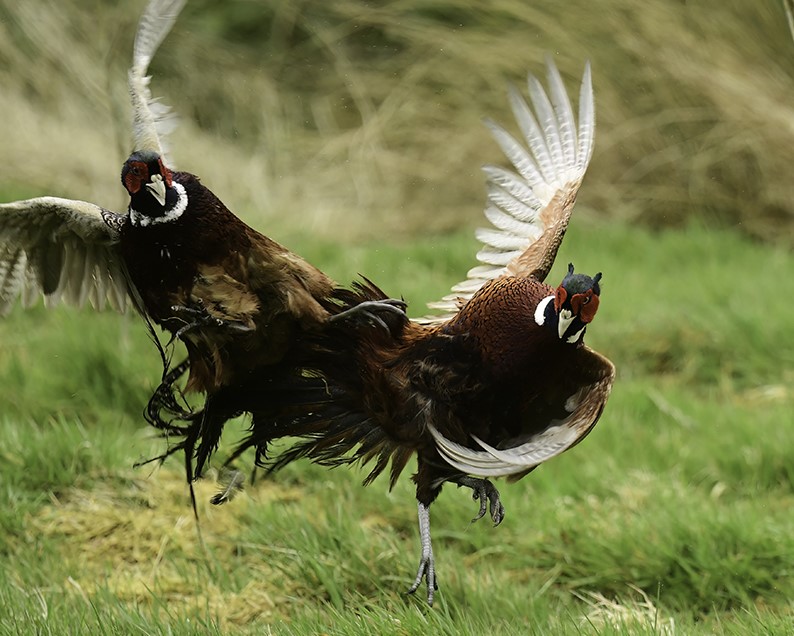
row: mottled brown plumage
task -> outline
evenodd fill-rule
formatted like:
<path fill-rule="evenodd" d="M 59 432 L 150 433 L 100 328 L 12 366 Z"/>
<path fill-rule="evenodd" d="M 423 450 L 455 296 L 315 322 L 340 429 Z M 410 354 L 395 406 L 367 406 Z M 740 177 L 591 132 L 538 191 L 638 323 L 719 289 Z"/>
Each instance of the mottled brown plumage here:
<path fill-rule="evenodd" d="M 148 151 L 133 153 L 124 166 L 121 179 L 130 194 L 129 216 L 120 233 L 119 249 L 143 313 L 187 346 L 189 377 L 185 388 L 203 392 L 207 398 L 201 410 L 190 412 L 179 407 L 172 388 L 178 378 L 165 365 L 163 382 L 151 399 L 146 415 L 152 424 L 168 432 L 182 435 L 184 440 L 169 448 L 161 458 L 184 449 L 187 481 L 199 476 L 219 441 L 226 421 L 243 412 L 272 407 L 261 402 L 261 387 L 294 366 L 287 354 L 295 343 L 335 321 L 361 323 L 377 322 L 380 311 L 404 316 L 404 302 L 378 300 L 377 307 L 359 304 L 343 313 L 336 310 L 337 287 L 331 279 L 297 255 L 246 225 L 192 174 L 169 171 L 158 154 Z M 268 402 L 279 403 L 279 396 L 269 392 Z"/>

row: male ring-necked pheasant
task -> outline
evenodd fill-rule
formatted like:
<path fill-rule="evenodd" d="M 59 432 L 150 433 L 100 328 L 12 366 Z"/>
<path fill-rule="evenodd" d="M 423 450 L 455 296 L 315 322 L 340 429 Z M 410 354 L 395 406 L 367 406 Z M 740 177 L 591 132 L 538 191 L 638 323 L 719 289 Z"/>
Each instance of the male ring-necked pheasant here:
<path fill-rule="evenodd" d="M 414 322 L 399 316 L 390 321 L 390 330 L 361 330 L 352 335 L 343 323 L 311 339 L 303 352 L 303 372 L 275 385 L 282 411 L 276 415 L 255 412 L 251 435 L 239 448 L 255 447 L 262 462 L 273 434 L 303 438 L 268 464 L 273 470 L 303 456 L 325 465 L 374 461 L 365 485 L 389 467 L 392 485 L 414 452 L 417 456 L 416 491 L 422 552 L 412 592 L 426 579 L 430 605 L 436 588 L 435 561 L 431 543 L 429 509 L 446 481 L 472 488 L 480 503 L 479 520 L 488 506 L 495 525 L 501 522 L 505 511 L 490 477 L 505 476 L 515 480 L 581 441 L 599 420 L 614 379 L 613 363 L 584 345 L 584 335 L 599 306 L 601 273 L 591 276 L 574 272 L 573 265 L 556 288 L 545 283 L 571 216 L 575 198 L 592 153 L 595 123 L 590 68 L 586 67 L 580 93 L 578 127 L 557 69 L 548 64 L 549 96 L 534 77 L 528 78 L 533 111 L 516 91 L 511 92 L 511 103 L 528 150 L 500 126 L 488 124 L 518 174 L 488 165 L 488 204 L 484 212 L 495 228 L 477 232 L 485 246 L 477 256 L 483 264 L 469 271 L 469 279 L 453 288 L 453 294 L 433 306 L 451 312 L 445 316 Z M 367 282 L 350 291 L 337 311 L 385 298 L 381 291 Z"/>
<path fill-rule="evenodd" d="M 189 365 L 190 376 L 186 387 L 208 394 L 205 408 L 193 416 L 189 437 L 185 445 L 188 479 L 192 480 L 192 443 L 201 438 L 204 456 L 217 442 L 226 418 L 246 407 L 239 399 L 229 409 L 213 409 L 213 395 L 257 369 L 260 374 L 281 360 L 297 333 L 318 328 L 339 318 L 338 312 L 332 317 L 323 305 L 335 295 L 336 285 L 328 276 L 295 254 L 245 224 L 191 173 L 170 171 L 162 145 L 164 110 L 151 98 L 146 71 L 155 52 L 175 21 L 186 0 L 151 0 L 140 20 L 129 77 L 135 149 L 122 168 L 121 181 L 131 197 L 127 214 L 115 213 L 90 203 L 45 197 L 0 205 L 0 312 L 8 311 L 20 295 L 26 303 L 43 294 L 50 305 L 62 299 L 81 306 L 86 300 L 101 308 L 107 303 L 123 311 L 130 303 L 147 318 L 185 342 L 189 360 L 163 376 L 173 379 Z M 379 321 L 369 310 L 402 312 L 399 302 L 359 306 L 341 317 Z M 159 418 L 157 401 L 150 405 L 150 417 Z"/>

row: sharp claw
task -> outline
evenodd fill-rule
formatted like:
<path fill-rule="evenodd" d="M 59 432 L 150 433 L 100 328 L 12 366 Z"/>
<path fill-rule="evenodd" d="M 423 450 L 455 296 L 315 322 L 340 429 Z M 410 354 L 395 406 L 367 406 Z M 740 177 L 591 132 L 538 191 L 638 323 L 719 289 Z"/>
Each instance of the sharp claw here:
<path fill-rule="evenodd" d="M 472 519 L 472 523 L 476 522 L 484 516 L 487 510 L 488 499 L 485 493 L 485 489 L 483 487 L 482 491 L 474 490 L 473 499 L 480 501 L 480 507 L 478 512 L 476 516 Z"/>
<path fill-rule="evenodd" d="M 492 504 L 491 511 L 491 516 L 494 523 L 494 527 L 498 526 L 503 520 L 505 515 L 505 510 L 503 506 L 500 501 L 497 501 L 496 505 Z"/>
<path fill-rule="evenodd" d="M 374 301 L 365 301 L 363 304 L 376 307 L 378 309 L 385 309 L 392 312 L 402 314 L 407 307 L 407 303 L 402 299 L 387 298 L 385 299 Z"/>
<path fill-rule="evenodd" d="M 187 371 L 190 362 L 186 359 L 177 365 L 169 369 L 166 367 L 160 384 L 155 390 L 148 402 L 144 415 L 148 422 L 154 426 L 169 432 L 183 431 L 183 427 L 174 424 L 174 420 L 187 421 L 193 418 L 194 412 L 188 410 L 179 402 L 178 397 L 180 390 L 174 387 L 175 382 Z M 167 412 L 169 419 L 165 419 L 161 413 Z"/>
<path fill-rule="evenodd" d="M 495 526 L 497 526 L 503 521 L 505 514 L 505 509 L 501 502 L 500 495 L 498 491 L 488 479 L 482 479 L 466 476 L 462 476 L 454 480 L 459 486 L 465 486 L 472 489 L 472 499 L 480 502 L 480 507 L 478 513 L 472 520 L 473 523 L 481 519 L 490 508 L 490 516 Z"/>
<path fill-rule="evenodd" d="M 407 591 L 407 594 L 413 595 L 418 589 L 421 583 L 424 573 L 423 563 L 420 563 L 419 571 L 417 577 L 415 581 Z"/>
<path fill-rule="evenodd" d="M 426 579 L 428 588 L 427 597 L 427 602 L 431 607 L 433 604 L 435 591 L 439 590 L 435 574 L 434 561 L 431 556 L 429 559 L 421 559 L 416 578 L 412 586 L 408 589 L 407 594 L 413 595 L 417 591 L 421 584 L 423 579 Z"/>
<path fill-rule="evenodd" d="M 419 571 L 417 575 L 417 579 L 414 584 L 410 587 L 407 593 L 413 595 L 418 589 L 423 578 L 427 579 L 428 592 L 427 593 L 427 602 L 429 606 L 433 606 L 435 590 L 436 592 L 438 587 L 435 576 L 433 565 L 423 562 L 420 564 Z"/>
<path fill-rule="evenodd" d="M 387 322 L 377 314 L 384 311 L 395 314 L 405 319 L 404 309 L 406 305 L 402 300 L 387 299 L 379 301 L 365 301 L 359 304 L 329 318 L 327 322 L 332 323 L 352 319 L 363 319 L 372 323 L 382 328 L 388 333 L 390 333 L 390 328 Z"/>
<path fill-rule="evenodd" d="M 177 331 L 173 338 L 180 339 L 186 333 L 198 327 L 207 326 L 218 328 L 225 328 L 241 332 L 246 332 L 253 331 L 253 328 L 239 321 L 225 320 L 209 314 L 203 302 L 200 299 L 195 302 L 196 307 L 190 307 L 179 305 L 171 305 L 171 311 L 176 315 L 183 315 L 193 319 Z"/>
<path fill-rule="evenodd" d="M 407 303 L 401 299 L 393 299 L 389 298 L 391 299 L 386 299 L 380 302 L 387 307 L 391 307 L 397 313 L 404 313 L 407 307 Z"/>

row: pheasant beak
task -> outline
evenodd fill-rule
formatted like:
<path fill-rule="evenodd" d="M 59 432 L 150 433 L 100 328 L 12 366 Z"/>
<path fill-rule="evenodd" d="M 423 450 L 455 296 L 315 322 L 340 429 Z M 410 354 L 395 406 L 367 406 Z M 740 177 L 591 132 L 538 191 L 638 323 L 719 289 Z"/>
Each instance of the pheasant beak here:
<path fill-rule="evenodd" d="M 563 339 L 565 333 L 570 325 L 574 320 L 575 316 L 570 310 L 566 309 L 562 309 L 558 316 L 558 332 L 560 339 Z"/>
<path fill-rule="evenodd" d="M 166 186 L 162 175 L 158 174 L 154 174 L 151 178 L 150 182 L 146 184 L 146 187 L 162 207 L 164 206 L 166 201 Z"/>

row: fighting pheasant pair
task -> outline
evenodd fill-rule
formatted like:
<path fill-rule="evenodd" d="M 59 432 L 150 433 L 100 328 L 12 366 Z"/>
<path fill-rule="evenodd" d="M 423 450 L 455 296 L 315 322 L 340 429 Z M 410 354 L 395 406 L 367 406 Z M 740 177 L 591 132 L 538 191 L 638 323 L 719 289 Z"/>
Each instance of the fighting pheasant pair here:
<path fill-rule="evenodd" d="M 518 173 L 488 166 L 488 218 L 495 228 L 477 232 L 485 247 L 477 256 L 482 263 L 436 307 L 448 315 L 419 321 L 408 320 L 399 301 L 390 300 L 368 281 L 343 290 L 316 268 L 238 220 L 194 175 L 169 170 L 145 73 L 152 56 L 171 27 L 185 0 L 151 1 L 141 21 L 129 80 L 134 113 L 135 151 L 123 166 L 122 182 L 130 195 L 128 214 L 117 214 L 91 204 L 47 197 L 0 205 L 0 310 L 8 310 L 20 294 L 26 302 L 41 292 L 50 303 L 59 299 L 125 308 L 130 303 L 147 318 L 185 343 L 189 360 L 170 369 L 167 359 L 162 383 L 149 406 L 149 418 L 181 435 L 189 482 L 200 472 L 217 445 L 227 418 L 246 411 L 252 415 L 251 433 L 231 459 L 254 446 L 258 461 L 273 470 L 303 456 L 323 464 L 375 461 L 366 484 L 389 467 L 392 485 L 414 453 L 418 462 L 416 485 L 422 553 L 412 592 L 426 579 L 430 604 L 437 586 L 428 511 L 446 481 L 471 488 L 480 505 L 477 520 L 487 512 L 497 525 L 505 514 L 498 492 L 488 477 L 518 478 L 579 442 L 598 421 L 615 376 L 611 362 L 583 345 L 584 334 L 598 307 L 601 277 L 575 273 L 572 265 L 557 289 L 544 284 L 570 219 L 575 197 L 593 151 L 594 113 L 589 67 L 580 92 L 578 126 L 558 72 L 549 64 L 549 96 L 533 77 L 529 84 L 532 108 L 514 91 L 510 99 L 527 148 L 494 123 L 488 125 Z M 173 398 L 173 383 L 189 367 L 188 387 L 206 394 L 204 408 L 194 413 L 182 411 Z M 300 438 L 278 457 L 267 458 L 268 443 L 284 436 Z M 161 410 L 171 411 L 183 424 L 165 423 Z"/>

